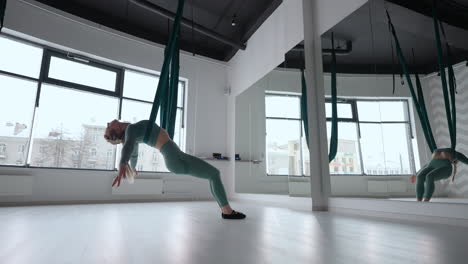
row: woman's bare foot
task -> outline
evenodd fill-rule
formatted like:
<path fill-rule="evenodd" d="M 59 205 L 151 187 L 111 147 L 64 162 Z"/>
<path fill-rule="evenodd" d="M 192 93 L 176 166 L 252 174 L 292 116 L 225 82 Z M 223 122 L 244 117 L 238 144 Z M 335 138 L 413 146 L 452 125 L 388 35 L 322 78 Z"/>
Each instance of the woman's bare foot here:
<path fill-rule="evenodd" d="M 429 202 L 430 200 L 430 198 L 424 198 L 423 202 L 424 201 L 425 202 Z"/>

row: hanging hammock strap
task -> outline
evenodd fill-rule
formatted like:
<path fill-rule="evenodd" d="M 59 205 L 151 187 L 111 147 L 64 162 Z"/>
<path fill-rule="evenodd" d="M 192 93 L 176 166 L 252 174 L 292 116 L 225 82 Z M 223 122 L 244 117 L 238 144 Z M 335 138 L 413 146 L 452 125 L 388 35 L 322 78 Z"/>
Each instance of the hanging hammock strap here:
<path fill-rule="evenodd" d="M 303 124 L 306 142 L 308 149 L 309 147 L 309 137 L 308 122 L 307 103 L 307 89 L 305 77 L 304 70 L 305 69 L 301 68 L 301 91 L 302 89 L 301 98 L 301 117 Z"/>
<path fill-rule="evenodd" d="M 451 142 L 451 148 L 455 151 L 456 143 L 456 119 L 455 96 L 455 91 L 454 78 L 453 68 L 449 62 L 448 72 L 449 76 L 449 89 L 447 86 L 447 79 L 445 69 L 445 65 L 443 59 L 443 54 L 441 41 L 439 28 L 440 24 L 438 18 L 436 2 L 438 1 L 434 0 L 433 3 L 432 14 L 433 12 L 433 22 L 436 40 L 438 63 L 439 67 L 439 71 L 441 79 L 446 112 L 447 121 L 448 125 Z"/>
<path fill-rule="evenodd" d="M 419 105 L 420 103 L 421 113 L 423 114 L 423 118 L 421 119 L 420 117 L 421 122 L 424 122 L 424 126 L 427 131 L 429 137 L 430 143 L 429 145 L 431 150 L 432 151 L 438 148 L 437 147 L 428 116 L 426 107 L 425 103 L 424 94 L 422 88 L 421 82 L 418 74 L 416 72 L 415 76 L 418 98 Z"/>
<path fill-rule="evenodd" d="M 6 5 L 7 0 L 0 0 L 0 31 L 3 27 L 4 21 L 4 17 L 5 13 Z"/>
<path fill-rule="evenodd" d="M 184 6 L 185 0 L 179 0 L 176 16 L 174 20 L 172 33 L 171 32 L 168 44 L 165 49 L 165 56 L 158 85 L 149 120 L 144 139 L 144 142 L 148 142 L 149 138 L 157 116 L 159 108 L 161 107 L 160 122 L 161 127 L 167 130 L 168 134 L 172 138 L 174 134 L 175 126 L 175 118 L 177 110 L 178 80 L 179 82 L 179 47 L 178 43 L 180 31 L 180 27 Z"/>
<path fill-rule="evenodd" d="M 416 78 L 416 84 L 418 87 L 418 94 L 417 96 L 410 75 L 408 71 L 407 64 L 400 45 L 395 29 L 388 11 L 386 9 L 386 13 L 391 32 L 395 43 L 396 51 L 403 72 L 406 78 L 408 85 L 413 101 L 415 105 L 416 111 L 421 122 L 421 124 L 426 141 L 432 153 L 437 147 L 430 126 L 427 113 L 426 108 L 424 104 L 424 98 L 421 86 L 418 75 Z"/>
<path fill-rule="evenodd" d="M 338 127 L 337 104 L 337 96 L 336 65 L 336 55 L 334 41 L 334 36 L 332 32 L 331 45 L 332 43 L 332 51 L 331 74 L 331 99 L 332 113 L 331 130 L 331 134 L 329 152 L 329 163 L 336 157 L 338 145 Z"/>

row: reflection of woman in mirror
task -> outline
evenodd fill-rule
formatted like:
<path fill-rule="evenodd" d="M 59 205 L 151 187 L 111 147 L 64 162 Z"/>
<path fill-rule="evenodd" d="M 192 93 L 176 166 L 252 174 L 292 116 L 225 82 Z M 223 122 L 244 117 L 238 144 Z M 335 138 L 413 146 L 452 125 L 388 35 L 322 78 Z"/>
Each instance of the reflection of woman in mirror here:
<path fill-rule="evenodd" d="M 234 211 L 229 205 L 221 179 L 219 170 L 206 162 L 196 157 L 187 154 L 181 151 L 175 143 L 171 139 L 166 131 L 155 124 L 151 132 L 150 140 L 146 144 L 159 149 L 164 158 L 167 168 L 172 172 L 178 174 L 186 174 L 201 178 L 208 179 L 210 183 L 210 188 L 213 195 L 221 209 L 223 219 L 242 219 L 246 216 L 239 212 Z M 138 159 L 138 144 L 142 142 L 145 134 L 148 121 L 145 120 L 132 124 L 114 120 L 107 125 L 104 137 L 108 142 L 114 145 L 123 143 L 118 176 L 114 180 L 112 186 L 116 185 L 119 186 L 122 177 L 127 178 L 136 173 L 135 167 Z"/>
<path fill-rule="evenodd" d="M 457 165 L 459 161 L 465 164 L 468 164 L 468 158 L 463 154 L 453 150 L 449 148 L 445 148 L 441 149 L 437 149 L 433 152 L 431 161 L 426 165 L 420 169 L 416 176 L 413 176 L 412 181 L 417 181 L 416 185 L 417 201 L 430 201 L 435 189 L 435 181 L 446 179 L 452 176 L 452 180 L 453 182 L 457 169 Z"/>

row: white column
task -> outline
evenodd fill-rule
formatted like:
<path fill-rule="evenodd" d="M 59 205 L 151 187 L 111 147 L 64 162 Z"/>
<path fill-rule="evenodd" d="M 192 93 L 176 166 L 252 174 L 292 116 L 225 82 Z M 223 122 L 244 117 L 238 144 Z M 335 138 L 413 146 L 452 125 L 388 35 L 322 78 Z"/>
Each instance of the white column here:
<path fill-rule="evenodd" d="M 236 110 L 235 105 L 236 96 L 230 94 L 228 98 L 227 111 L 227 136 L 226 134 L 227 142 L 227 154 L 230 159 L 227 174 L 224 179 L 224 183 L 227 195 L 230 198 L 236 198 L 235 187 L 236 178 L 235 161 L 236 142 L 235 141 L 236 135 L 235 137 L 236 129 L 236 120 L 235 114 Z"/>
<path fill-rule="evenodd" d="M 320 32 L 318 28 L 319 23 L 318 18 L 317 0 L 303 0 L 304 39 L 306 70 L 307 96 L 309 127 L 310 160 L 312 207 L 312 211 L 324 211 L 328 210 L 328 199 L 330 195 L 330 185 L 327 138 L 325 112 L 324 84 L 323 73 L 321 43 L 321 39 Z"/>

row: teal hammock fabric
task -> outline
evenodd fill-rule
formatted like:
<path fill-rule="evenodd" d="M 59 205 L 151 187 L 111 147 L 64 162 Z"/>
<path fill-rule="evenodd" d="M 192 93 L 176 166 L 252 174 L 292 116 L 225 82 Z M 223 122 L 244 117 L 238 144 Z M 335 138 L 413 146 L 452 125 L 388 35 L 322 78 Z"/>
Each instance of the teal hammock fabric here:
<path fill-rule="evenodd" d="M 305 77 L 304 73 L 304 69 L 301 69 L 301 83 L 302 87 L 301 104 L 301 117 L 303 124 L 304 130 L 307 146 L 309 149 L 309 137 L 308 122 L 307 103 L 307 89 Z"/>
<path fill-rule="evenodd" d="M 448 67 L 448 86 L 447 83 L 447 78 L 445 70 L 445 65 L 443 61 L 443 54 L 440 35 L 439 26 L 443 29 L 441 22 L 438 19 L 437 8 L 434 0 L 433 13 L 433 21 L 436 40 L 438 64 L 439 66 L 439 73 L 441 77 L 442 87 L 447 120 L 451 142 L 451 149 L 455 151 L 456 143 L 456 106 L 455 101 L 456 85 L 456 81 L 452 65 L 450 61 L 451 55 L 451 51 L 447 41 L 446 44 L 449 60 Z M 405 59 L 394 27 L 389 14 L 387 10 L 386 14 L 391 32 L 396 45 L 397 54 L 399 58 L 401 66 L 406 77 L 409 89 L 414 103 L 427 143 L 432 153 L 437 148 L 428 117 L 421 85 L 419 77 L 416 73 L 416 81 L 418 97 L 416 96 Z"/>
<path fill-rule="evenodd" d="M 424 135 L 427 143 L 432 153 L 437 147 L 432 132 L 430 129 L 430 124 L 425 106 L 423 106 L 424 100 L 421 101 L 417 98 L 423 99 L 422 89 L 420 86 L 420 82 L 417 81 L 417 86 L 419 82 L 419 87 L 418 92 L 419 96 L 417 96 L 408 70 L 407 64 L 400 45 L 395 29 L 390 17 L 390 16 L 387 10 L 386 13 L 389 26 L 395 43 L 397 56 L 398 56 L 400 64 L 407 81 L 407 85 L 410 91 L 413 101 L 415 105 L 416 111 L 420 120 Z M 417 80 L 420 78 L 418 76 Z"/>
<path fill-rule="evenodd" d="M 334 46 L 334 39 L 332 33 L 332 69 L 331 74 L 332 84 L 331 88 L 332 106 L 332 125 L 330 143 L 330 148 L 328 157 L 330 162 L 336 157 L 338 144 L 338 129 L 337 106 L 336 69 L 336 56 Z M 303 69 L 301 69 L 301 83 L 302 87 L 301 104 L 301 118 L 303 123 L 307 146 L 309 147 L 309 136 L 308 125 L 307 102 L 307 89 L 306 82 Z"/>
<path fill-rule="evenodd" d="M 6 6 L 6 2 L 8 1 L 4 0 L 0 0 L 0 31 L 3 28 L 4 18 Z"/>
<path fill-rule="evenodd" d="M 336 69 L 336 56 L 334 42 L 334 37 L 332 32 L 332 52 L 331 75 L 331 97 L 332 113 L 331 130 L 331 134 L 329 152 L 329 163 L 336 157 L 338 145 L 338 127 L 337 104 L 337 92 Z"/>
<path fill-rule="evenodd" d="M 453 69 L 452 65 L 448 62 L 448 74 L 449 84 L 448 82 L 449 89 L 447 86 L 447 79 L 445 69 L 445 65 L 443 59 L 443 54 L 440 34 L 439 25 L 441 25 L 438 19 L 437 7 L 436 5 L 437 1 L 434 0 L 432 9 L 434 30 L 435 32 L 437 51 L 437 55 L 439 68 L 439 72 L 441 77 L 442 87 L 445 105 L 447 120 L 451 142 L 451 149 L 455 151 L 456 143 L 456 117 L 455 94 L 455 84 L 454 82 L 455 78 Z M 450 49 L 447 43 L 447 50 L 450 56 Z"/>
<path fill-rule="evenodd" d="M 180 32 L 180 27 L 184 6 L 185 0 L 179 0 L 176 16 L 174 20 L 173 27 L 168 44 L 165 50 L 165 56 L 158 85 L 147 128 L 144 139 L 144 142 L 148 142 L 151 131 L 160 107 L 161 110 L 160 117 L 160 127 L 166 129 L 170 137 L 173 138 L 175 127 L 175 120 L 177 109 L 177 104 L 179 76 L 179 46 L 178 44 Z"/>

